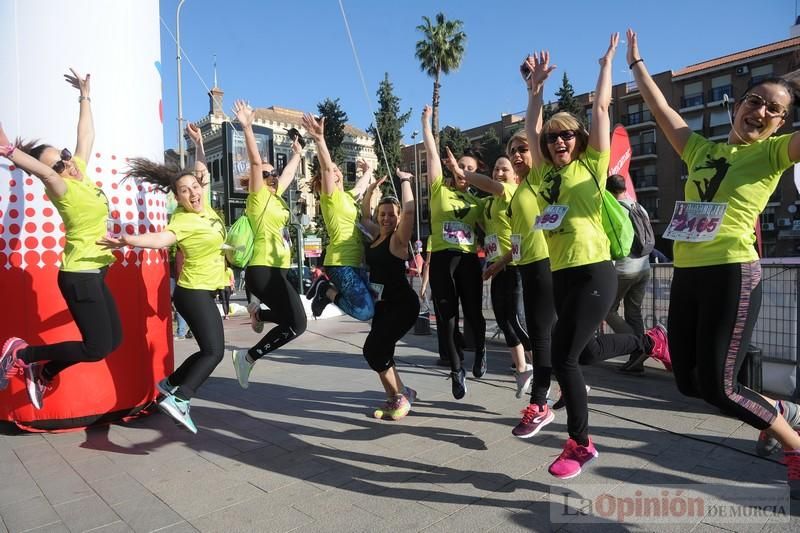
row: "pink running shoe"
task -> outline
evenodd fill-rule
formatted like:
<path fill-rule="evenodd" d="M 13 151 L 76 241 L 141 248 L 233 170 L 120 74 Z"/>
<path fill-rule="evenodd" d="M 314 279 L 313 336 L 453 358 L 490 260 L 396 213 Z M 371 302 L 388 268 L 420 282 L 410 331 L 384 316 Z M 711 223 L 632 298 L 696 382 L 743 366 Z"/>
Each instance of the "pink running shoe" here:
<path fill-rule="evenodd" d="M 562 479 L 569 479 L 578 476 L 582 471 L 582 467 L 596 458 L 599 455 L 590 438 L 588 446 L 579 446 L 576 441 L 571 438 L 567 440 L 562 452 L 559 456 L 550 466 L 548 470 L 555 477 Z"/>
<path fill-rule="evenodd" d="M 800 450 L 792 450 L 790 451 L 784 451 L 784 462 L 787 467 L 787 480 L 790 490 L 790 497 L 792 500 L 796 500 L 800 499 Z"/>
<path fill-rule="evenodd" d="M 650 338 L 653 343 L 653 348 L 651 356 L 662 363 L 668 371 L 672 371 L 672 367 L 667 335 L 667 330 L 662 324 L 658 323 L 656 326 L 646 331 L 645 334 L 650 337 Z"/>
<path fill-rule="evenodd" d="M 521 412 L 523 416 L 521 420 L 516 427 L 512 430 L 512 434 L 520 438 L 529 438 L 535 435 L 545 426 L 554 420 L 554 414 L 550 408 L 546 405 L 541 407 L 536 404 L 530 404 Z"/>
<path fill-rule="evenodd" d="M 5 390 L 9 383 L 8 378 L 23 371 L 26 365 L 22 361 L 17 358 L 17 353 L 28 346 L 26 342 L 19 338 L 15 337 L 11 337 L 4 342 L 0 354 L 0 390 Z"/>

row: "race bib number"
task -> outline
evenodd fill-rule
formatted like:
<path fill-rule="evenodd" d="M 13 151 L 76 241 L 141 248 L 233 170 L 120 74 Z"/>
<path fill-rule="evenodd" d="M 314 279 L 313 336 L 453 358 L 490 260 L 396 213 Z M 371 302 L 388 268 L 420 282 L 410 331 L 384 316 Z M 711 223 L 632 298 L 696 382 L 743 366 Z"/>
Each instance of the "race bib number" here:
<path fill-rule="evenodd" d="M 727 203 L 690 202 L 677 201 L 669 224 L 663 236 L 667 239 L 688 242 L 704 242 L 714 240 L 721 226 L 723 218 L 727 208 Z"/>
<path fill-rule="evenodd" d="M 541 214 L 537 217 L 533 227 L 534 230 L 552 230 L 556 229 L 561 225 L 568 210 L 568 206 L 555 204 L 547 206 Z"/>
<path fill-rule="evenodd" d="M 474 239 L 473 229 L 469 226 L 463 223 L 454 221 L 447 221 L 443 223 L 443 240 L 448 243 L 459 245 L 473 245 Z"/>
<path fill-rule="evenodd" d="M 288 227 L 284 227 L 282 230 L 282 238 L 284 245 L 286 249 L 291 249 L 291 239 Z"/>
<path fill-rule="evenodd" d="M 496 234 L 492 234 L 485 237 L 485 249 L 487 260 L 492 261 L 500 256 L 500 249 L 499 242 L 498 238 Z"/>
<path fill-rule="evenodd" d="M 382 298 L 382 294 L 384 289 L 384 285 L 382 284 L 370 282 L 370 291 L 373 297 L 374 301 L 380 301 Z"/>
<path fill-rule="evenodd" d="M 521 260 L 521 248 L 522 236 L 519 234 L 511 234 L 511 243 L 512 261 L 517 262 Z"/>

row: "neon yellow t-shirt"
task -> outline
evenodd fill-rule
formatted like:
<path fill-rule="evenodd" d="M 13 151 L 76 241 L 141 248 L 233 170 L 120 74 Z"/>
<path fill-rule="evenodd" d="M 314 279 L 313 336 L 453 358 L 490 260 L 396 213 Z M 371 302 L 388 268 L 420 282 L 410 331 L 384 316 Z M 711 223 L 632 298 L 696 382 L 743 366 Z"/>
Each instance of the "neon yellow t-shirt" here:
<path fill-rule="evenodd" d="M 589 146 L 578 159 L 558 170 L 549 162 L 531 170 L 529 177 L 537 191 L 538 206 L 543 213 L 549 205 L 562 205 L 568 208 L 559 227 L 555 229 L 544 231 L 550 255 L 552 271 L 610 260 L 610 244 L 602 225 L 602 198 L 600 192 L 605 186 L 610 155 L 610 151 L 598 152 Z"/>
<path fill-rule="evenodd" d="M 526 265 L 547 258 L 549 254 L 546 240 L 542 231 L 533 229 L 536 218 L 540 213 L 537 196 L 529 175 L 523 182 L 518 186 L 510 202 L 511 228 L 512 234 L 520 235 L 521 242 L 520 251 L 521 260 L 511 263 L 518 265 Z"/>
<path fill-rule="evenodd" d="M 756 261 L 758 256 L 754 246 L 755 240 L 754 225 L 758 215 L 763 211 L 771 195 L 775 190 L 784 171 L 792 165 L 788 149 L 792 134 L 787 134 L 762 140 L 746 146 L 712 142 L 695 133 L 691 135 L 681 155 L 689 170 L 689 176 L 684 189 L 686 201 L 726 203 L 727 207 L 719 230 L 714 240 L 694 243 L 679 241 L 674 242 L 674 263 L 676 267 L 693 267 Z"/>
<path fill-rule="evenodd" d="M 511 249 L 511 222 L 508 210 L 511 200 L 518 186 L 513 183 L 501 183 L 503 190 L 502 195 L 492 195 L 482 200 L 484 204 L 484 227 L 487 239 L 492 235 L 496 235 L 498 244 L 498 255 L 491 259 L 487 259 L 490 263 L 498 260 Z"/>
<path fill-rule="evenodd" d="M 59 212 L 65 227 L 65 243 L 60 270 L 67 272 L 75 272 L 97 270 L 115 261 L 111 251 L 95 243 L 106 235 L 109 212 L 108 201 L 103 191 L 94 184 L 87 173 L 86 162 L 77 157 L 73 157 L 73 161 L 83 177 L 83 180 L 63 179 L 67 189 L 64 195 L 57 199 L 47 190 L 47 195 Z"/>
<path fill-rule="evenodd" d="M 184 264 L 176 285 L 189 289 L 214 290 L 228 286 L 230 281 L 226 276 L 226 265 L 221 247 L 225 240 L 226 231 L 223 223 L 217 214 L 205 201 L 202 213 L 187 212 L 182 206 L 178 206 L 174 212 L 167 226 L 167 230 L 175 234 L 178 246 L 184 255 Z"/>
<path fill-rule="evenodd" d="M 263 266 L 283 268 L 289 268 L 291 261 L 291 242 L 287 227 L 290 216 L 289 208 L 284 200 L 280 195 L 283 191 L 274 194 L 265 186 L 256 193 L 251 193 L 247 196 L 245 213 L 253 229 L 254 235 L 254 251 L 248 266 Z"/>
<path fill-rule="evenodd" d="M 357 226 L 359 210 L 352 192 L 344 192 L 337 189 L 330 194 L 320 193 L 320 204 L 324 220 L 330 239 L 325 255 L 324 266 L 344 266 L 361 267 L 363 260 L 363 248 L 361 231 Z"/>
<path fill-rule="evenodd" d="M 430 192 L 431 196 L 431 231 L 432 251 L 453 250 L 471 253 L 476 253 L 477 247 L 477 240 L 475 234 L 476 224 L 483 216 L 483 202 L 475 196 L 467 192 L 462 192 L 452 187 L 444 185 L 443 177 L 439 176 L 431 184 Z"/>

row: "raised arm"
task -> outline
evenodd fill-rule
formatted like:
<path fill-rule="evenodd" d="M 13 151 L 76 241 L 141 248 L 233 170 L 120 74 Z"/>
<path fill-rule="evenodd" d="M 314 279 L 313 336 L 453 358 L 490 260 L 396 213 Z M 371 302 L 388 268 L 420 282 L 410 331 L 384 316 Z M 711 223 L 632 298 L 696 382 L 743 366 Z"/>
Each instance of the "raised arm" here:
<path fill-rule="evenodd" d="M 0 156 L 6 157 L 10 161 L 16 166 L 27 173 L 35 176 L 40 179 L 47 190 L 55 197 L 61 197 L 66 193 L 67 187 L 62 177 L 51 168 L 42 163 L 38 160 L 23 152 L 10 142 L 0 123 Z"/>
<path fill-rule="evenodd" d="M 287 189 L 296 176 L 297 170 L 302 159 L 302 148 L 296 138 L 293 140 L 291 148 L 292 152 L 292 156 L 287 163 L 282 172 L 278 182 L 277 192 L 280 194 Z"/>
<path fill-rule="evenodd" d="M 637 33 L 631 29 L 627 29 L 627 60 L 639 90 L 645 102 L 648 106 L 658 125 L 678 155 L 682 154 L 685 146 L 692 132 L 679 113 L 670 107 L 661 91 L 648 72 L 639 52 Z"/>
<path fill-rule="evenodd" d="M 438 148 L 436 144 L 431 125 L 431 120 L 432 110 L 430 106 L 426 105 L 423 110 L 422 117 L 422 123 L 423 141 L 427 156 L 427 180 L 430 185 L 433 181 L 443 176 L 442 167 Z"/>
<path fill-rule="evenodd" d="M 74 69 L 70 68 L 71 74 L 64 74 L 65 80 L 73 87 L 79 90 L 79 103 L 80 107 L 77 134 L 77 141 L 75 151 L 75 155 L 84 161 L 88 161 L 92 151 L 95 135 L 91 106 L 90 91 L 90 74 L 87 74 L 85 78 L 81 78 L 80 76 Z"/>
<path fill-rule="evenodd" d="M 185 129 L 185 132 L 193 142 L 195 146 L 195 155 L 194 172 L 200 182 L 203 186 L 204 194 L 207 195 L 210 189 L 210 182 L 203 145 L 202 134 L 198 127 L 192 123 L 188 123 Z"/>
<path fill-rule="evenodd" d="M 234 103 L 234 113 L 238 121 L 242 127 L 250 168 L 250 178 L 248 181 L 248 192 L 253 193 L 259 192 L 263 185 L 261 157 L 252 127 L 255 116 L 255 111 L 244 100 L 236 100 Z"/>
<path fill-rule="evenodd" d="M 592 122 L 590 128 L 589 145 L 599 152 L 609 151 L 610 147 L 610 124 L 609 109 L 611 98 L 613 60 L 619 40 L 619 33 L 615 32 L 611 35 L 608 48 L 604 55 L 599 59 L 600 70 L 597 82 L 592 110 Z"/>
<path fill-rule="evenodd" d="M 365 192 L 373 177 L 373 173 L 369 164 L 364 159 L 358 159 L 356 163 L 358 170 L 360 170 L 362 174 L 355 184 L 351 191 L 356 197 L 360 197 Z"/>
<path fill-rule="evenodd" d="M 468 172 L 459 167 L 457 160 L 448 147 L 446 147 L 446 156 L 443 164 L 456 176 L 466 179 L 469 183 L 482 190 L 493 195 L 498 196 L 503 195 L 503 188 L 502 184 L 485 175 L 473 172 Z"/>
<path fill-rule="evenodd" d="M 118 237 L 106 236 L 97 241 L 98 244 L 110 249 L 117 249 L 126 246 L 142 248 L 160 249 L 169 247 L 176 243 L 177 240 L 175 234 L 170 231 L 163 231 L 161 232 L 146 233 L 138 235 L 128 235 L 124 234 Z"/>
<path fill-rule="evenodd" d="M 396 230 L 392 236 L 392 241 L 390 244 L 391 250 L 394 255 L 402 259 L 408 258 L 409 243 L 414 227 L 416 206 L 411 182 L 414 178 L 413 174 L 399 170 L 397 167 L 396 174 L 401 184 L 402 198 L 402 212 L 399 224 Z"/>
<path fill-rule="evenodd" d="M 386 181 L 387 177 L 386 176 L 368 186 L 361 201 L 361 211 L 362 215 L 361 220 L 362 224 L 368 231 L 372 235 L 373 239 L 378 236 L 380 229 L 373 219 L 372 212 L 372 198 L 375 190 L 377 189 Z"/>
<path fill-rule="evenodd" d="M 557 67 L 549 63 L 549 52 L 545 50 L 537 54 L 529 55 L 520 67 L 520 71 L 528 89 L 528 105 L 527 105 L 525 126 L 533 167 L 538 167 L 543 164 L 544 158 L 540 150 L 539 139 L 541 134 L 543 121 L 543 95 L 544 83 L 550 75 Z"/>
<path fill-rule="evenodd" d="M 308 133 L 314 140 L 317 147 L 318 156 L 320 164 L 320 171 L 322 175 L 322 193 L 327 194 L 331 194 L 336 188 L 336 179 L 335 166 L 333 162 L 324 137 L 324 128 L 325 118 L 316 119 L 313 115 L 307 113 L 303 115 L 303 124 Z"/>

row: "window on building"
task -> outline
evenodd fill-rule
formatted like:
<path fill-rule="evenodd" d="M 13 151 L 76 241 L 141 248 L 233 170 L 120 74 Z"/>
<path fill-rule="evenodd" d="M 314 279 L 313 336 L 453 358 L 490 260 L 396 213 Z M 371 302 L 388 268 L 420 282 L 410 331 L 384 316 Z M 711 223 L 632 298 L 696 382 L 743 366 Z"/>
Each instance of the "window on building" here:
<path fill-rule="evenodd" d="M 587 128 L 590 128 L 592 123 L 592 108 L 588 108 L 587 110 L 586 108 Z"/>
<path fill-rule="evenodd" d="M 751 68 L 751 77 L 750 85 L 754 85 L 762 80 L 767 78 L 773 76 L 773 64 L 767 64 Z"/>
<path fill-rule="evenodd" d="M 651 220 L 658 220 L 657 212 L 659 203 L 658 197 L 654 195 L 639 195 L 637 199 L 639 204 L 643 206 L 646 209 Z"/>
<path fill-rule="evenodd" d="M 733 100 L 733 94 L 731 82 L 731 74 L 726 74 L 728 75 L 719 76 L 712 78 L 711 82 L 712 88 L 709 93 L 708 101 L 711 102 L 722 101 L 726 93 Z"/>
<path fill-rule="evenodd" d="M 276 169 L 281 173 L 286 166 L 287 162 L 287 155 L 284 153 L 278 153 L 276 156 Z"/>
<path fill-rule="evenodd" d="M 681 99 L 681 107 L 690 107 L 704 104 L 703 86 L 701 81 L 696 82 L 688 83 L 684 85 L 683 97 Z"/>
<path fill-rule="evenodd" d="M 212 182 L 217 182 L 221 181 L 222 177 L 221 166 L 221 160 L 216 158 L 211 164 Z"/>
<path fill-rule="evenodd" d="M 703 131 L 703 118 L 704 118 L 703 114 L 699 114 L 694 116 L 684 117 L 684 119 L 691 130 L 699 132 Z"/>
<path fill-rule="evenodd" d="M 730 129 L 730 118 L 726 109 L 720 109 L 711 112 L 709 116 L 709 136 L 712 137 L 729 134 Z"/>
<path fill-rule="evenodd" d="M 353 161 L 347 161 L 346 164 L 345 181 L 355 181 L 356 177 L 356 163 Z"/>

